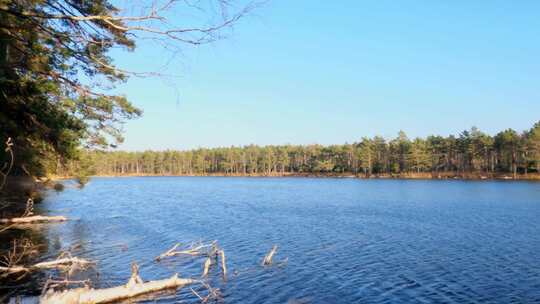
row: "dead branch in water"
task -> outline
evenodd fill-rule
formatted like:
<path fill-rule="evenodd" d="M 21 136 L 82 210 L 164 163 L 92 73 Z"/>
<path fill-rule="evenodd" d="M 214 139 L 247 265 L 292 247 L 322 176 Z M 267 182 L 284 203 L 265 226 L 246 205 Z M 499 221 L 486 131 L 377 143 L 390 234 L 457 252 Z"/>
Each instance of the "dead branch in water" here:
<path fill-rule="evenodd" d="M 204 298 L 192 288 L 190 288 L 191 292 L 201 300 L 201 302 L 206 303 L 207 300 L 205 296 Z"/>
<path fill-rule="evenodd" d="M 191 292 L 203 303 L 207 303 L 210 300 L 215 300 L 217 301 L 222 299 L 222 295 L 220 289 L 217 288 L 213 288 L 208 284 L 204 282 L 199 282 L 202 286 L 208 290 L 208 295 L 204 297 L 202 296 L 192 288 L 190 288 Z"/>
<path fill-rule="evenodd" d="M 264 258 L 262 262 L 262 266 L 267 266 L 272 264 L 273 257 L 277 251 L 278 246 L 276 245 L 274 245 L 270 251 Z"/>
<path fill-rule="evenodd" d="M 63 253 L 55 260 L 42 262 L 32 265 L 25 266 L 21 265 L 24 260 L 38 253 L 37 246 L 33 245 L 31 241 L 27 239 L 15 240 L 13 242 L 12 249 L 5 255 L 0 258 L 0 277 L 3 277 L 15 274 L 20 275 L 19 278 L 20 278 L 33 271 L 48 269 L 59 269 L 71 273 L 79 269 L 84 269 L 93 263 L 81 258 L 73 257 L 68 253 Z"/>
<path fill-rule="evenodd" d="M 69 267 L 73 265 L 76 265 L 85 266 L 93 264 L 93 263 L 84 259 L 79 258 L 75 257 L 70 257 L 68 258 L 60 258 L 56 260 L 52 261 L 38 263 L 32 266 L 31 268 L 47 269 L 54 268 L 62 268 Z"/>
<path fill-rule="evenodd" d="M 2 227 L 0 230 L 0 233 L 10 229 L 16 226 L 16 224 L 12 224 L 5 226 L 6 227 Z"/>
<path fill-rule="evenodd" d="M 0 219 L 0 224 L 8 224 L 31 223 L 55 222 L 67 221 L 67 218 L 63 216 L 46 216 L 34 215 L 33 211 L 34 203 L 33 198 L 28 198 L 25 210 L 22 216 L 20 217 L 4 219 Z"/>
<path fill-rule="evenodd" d="M 2 276 L 21 273 L 23 276 L 28 273 L 33 271 L 47 269 L 59 269 L 71 273 L 78 269 L 84 269 L 93 264 L 93 263 L 84 259 L 73 257 L 69 254 L 61 254 L 56 260 L 41 262 L 33 265 L 25 266 L 19 265 L 20 261 L 27 256 L 34 254 L 35 250 L 31 243 L 28 245 L 24 245 L 22 251 L 16 251 L 22 247 L 15 244 L 9 254 L 3 257 L 3 264 L 6 266 L 0 266 L 0 272 Z"/>
<path fill-rule="evenodd" d="M 45 283 L 42 289 L 42 293 L 40 294 L 44 295 L 45 294 L 47 290 L 56 288 L 61 286 L 78 285 L 82 285 L 85 287 L 89 287 L 91 283 L 90 279 L 84 280 L 70 280 L 66 278 L 61 280 L 56 280 L 51 277 L 49 277 L 49 278 Z"/>
<path fill-rule="evenodd" d="M 198 255 L 209 256 L 214 255 L 217 247 L 217 242 L 213 241 L 212 243 L 208 244 L 204 244 L 200 243 L 196 245 L 192 243 L 191 247 L 183 250 L 176 250 L 180 245 L 180 243 L 175 244 L 172 248 L 161 254 L 154 259 L 159 262 L 162 258 L 171 257 L 179 255 L 183 255 L 198 256 Z"/>
<path fill-rule="evenodd" d="M 191 288 L 192 293 L 196 296 L 204 303 L 208 302 L 209 300 L 222 298 L 220 290 L 212 287 L 204 281 L 191 279 L 185 279 L 179 278 L 177 274 L 167 279 L 144 282 L 139 275 L 139 267 L 134 261 L 131 266 L 132 273 L 128 281 L 125 285 L 101 289 L 94 289 L 89 286 L 90 281 L 71 281 L 68 279 L 55 281 L 50 279 L 44 289 L 48 289 L 48 284 L 52 283 L 51 288 L 44 292 L 40 299 L 40 303 L 45 304 L 56 303 L 60 304 L 107 303 L 137 297 L 142 295 L 167 289 L 172 289 L 195 283 L 199 283 L 208 290 L 208 294 L 204 297 Z M 206 245 L 201 244 L 197 245 L 192 245 L 189 249 L 177 251 L 179 244 L 177 244 L 156 259 L 158 260 L 164 257 L 173 256 L 179 254 L 187 254 L 191 256 L 198 255 L 205 255 L 206 257 L 204 264 L 202 277 L 207 277 L 211 266 L 221 257 L 221 266 L 225 278 L 227 271 L 224 251 L 217 246 L 217 241 L 210 244 Z M 62 291 L 55 291 L 54 288 L 62 285 L 66 286 L 72 284 L 84 284 L 84 287 L 75 288 Z M 43 268 L 55 265 L 55 263 L 49 262 L 45 262 L 34 265 Z M 61 263 L 61 258 L 56 261 Z"/>
<path fill-rule="evenodd" d="M 192 244 L 190 248 L 182 250 L 177 250 L 180 245 L 180 243 L 175 244 L 173 247 L 156 257 L 155 260 L 159 261 L 167 257 L 171 257 L 179 255 L 199 256 L 206 256 L 201 277 L 207 277 L 209 273 L 210 269 L 213 264 L 219 262 L 219 258 L 221 258 L 221 267 L 223 274 L 224 279 L 226 278 L 227 272 L 224 250 L 218 246 L 217 241 L 213 241 L 212 243 L 208 244 L 204 244 L 200 243 L 196 245 Z"/>
<path fill-rule="evenodd" d="M 180 245 L 180 243 L 176 243 L 172 248 L 161 254 L 154 259 L 157 261 L 159 261 L 164 258 L 167 257 L 173 256 L 177 254 L 176 248 L 177 249 Z"/>
<path fill-rule="evenodd" d="M 202 277 L 206 277 L 208 275 L 210 267 L 215 263 L 218 263 L 220 258 L 221 260 L 221 267 L 224 281 L 225 280 L 226 280 L 227 273 L 226 260 L 225 254 L 223 249 L 219 248 L 216 243 L 214 243 L 203 266 L 203 270 Z M 214 257 L 215 261 L 212 261 Z"/>
<path fill-rule="evenodd" d="M 132 272 L 131 276 L 126 285 L 127 287 L 136 286 L 134 285 L 139 284 L 144 283 L 139 275 L 139 267 L 137 263 L 136 262 L 132 262 L 131 268 Z"/>
<path fill-rule="evenodd" d="M 221 264 L 222 272 L 224 280 L 226 280 L 227 274 L 226 259 L 225 254 L 223 249 L 219 251 L 221 260 Z"/>
<path fill-rule="evenodd" d="M 209 269 L 212 264 L 212 260 L 211 257 L 208 257 L 205 261 L 203 268 L 203 270 L 202 277 L 206 277 L 208 275 Z"/>
<path fill-rule="evenodd" d="M 62 216 L 42 216 L 36 215 L 38 216 L 33 216 L 14 218 L 4 219 L 0 219 L 0 224 L 31 223 L 55 222 L 61 222 L 69 220 L 66 217 Z"/>
<path fill-rule="evenodd" d="M 167 279 L 153 281 L 143 282 L 137 274 L 136 275 L 140 281 L 136 282 L 132 280 L 134 272 L 127 284 L 115 287 L 102 289 L 95 289 L 87 287 L 72 289 L 60 292 L 56 292 L 51 289 L 43 296 L 39 299 L 41 304 L 90 304 L 107 303 L 135 297 L 142 295 L 167 289 L 173 289 L 197 282 L 194 280 L 185 278 L 179 278 L 177 274 Z"/>
<path fill-rule="evenodd" d="M 36 246 L 28 239 L 24 239 L 20 240 L 15 239 L 12 243 L 12 247 L 7 254 L 1 257 L 0 264 L 0 276 L 2 277 L 7 276 L 13 274 L 22 274 L 17 280 L 23 277 L 29 270 L 28 268 L 19 265 L 23 260 L 29 257 L 37 254 Z"/>

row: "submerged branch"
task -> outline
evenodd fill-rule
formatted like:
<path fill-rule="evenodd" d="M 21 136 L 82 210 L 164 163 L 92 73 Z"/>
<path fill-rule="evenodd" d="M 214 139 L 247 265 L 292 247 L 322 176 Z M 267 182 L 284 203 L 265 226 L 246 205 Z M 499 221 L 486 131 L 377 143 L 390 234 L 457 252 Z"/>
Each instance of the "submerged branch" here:
<path fill-rule="evenodd" d="M 226 280 L 227 274 L 226 258 L 225 255 L 224 250 L 220 250 L 219 252 L 221 260 L 221 264 L 222 272 L 224 280 Z"/>
<path fill-rule="evenodd" d="M 274 245 L 267 255 L 264 258 L 262 262 L 262 266 L 267 266 L 272 264 L 273 257 L 277 251 L 278 246 L 276 245 Z"/>
<path fill-rule="evenodd" d="M 210 266 L 213 264 L 212 261 L 212 260 L 209 256 L 205 261 L 203 266 L 203 270 L 202 277 L 206 277 L 208 275 Z"/>
<path fill-rule="evenodd" d="M 191 247 L 183 250 L 176 250 L 180 245 L 180 243 L 175 244 L 172 248 L 161 254 L 154 259 L 159 262 L 162 258 L 171 257 L 179 255 L 188 255 L 193 256 L 204 255 L 211 256 L 215 251 L 216 245 L 216 241 L 211 242 L 213 243 L 207 244 L 203 244 L 201 243 L 197 245 L 191 245 Z"/>

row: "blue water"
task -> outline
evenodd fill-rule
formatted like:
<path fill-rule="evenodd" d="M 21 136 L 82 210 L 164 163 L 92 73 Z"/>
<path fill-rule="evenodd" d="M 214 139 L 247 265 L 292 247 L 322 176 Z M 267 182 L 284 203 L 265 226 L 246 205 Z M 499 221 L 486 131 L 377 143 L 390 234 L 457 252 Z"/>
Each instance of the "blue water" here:
<path fill-rule="evenodd" d="M 175 257 L 157 263 L 152 259 L 176 243 L 217 240 L 226 253 L 229 271 L 228 280 L 223 282 L 219 267 L 212 267 L 208 280 L 211 286 L 220 289 L 226 303 L 540 303 L 540 182 L 382 180 L 283 178 L 165 177 L 142 177 L 138 178 L 95 178 L 82 190 L 70 188 L 60 193 L 50 192 L 38 211 L 65 215 L 73 219 L 67 223 L 50 225 L 43 229 L 48 245 L 48 255 L 53 256 L 62 249 L 70 249 L 74 255 L 96 261 L 97 273 L 83 274 L 92 278 L 95 287 L 107 287 L 125 283 L 130 274 L 130 263 L 136 260 L 140 265 L 140 274 L 144 280 L 165 278 L 176 272 L 185 277 L 199 277 L 205 258 Z M 139 300 L 154 303 L 200 302 L 187 287 L 177 291 Z M 262 267 L 259 263 L 274 243 L 280 246 L 272 267 Z M 206 292 L 199 286 L 194 286 L 195 291 Z"/>

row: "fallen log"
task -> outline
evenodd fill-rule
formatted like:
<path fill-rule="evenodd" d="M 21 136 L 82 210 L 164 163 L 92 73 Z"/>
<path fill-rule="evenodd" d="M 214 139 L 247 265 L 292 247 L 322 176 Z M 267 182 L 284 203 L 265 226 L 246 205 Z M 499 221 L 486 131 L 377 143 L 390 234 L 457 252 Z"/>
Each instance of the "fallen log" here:
<path fill-rule="evenodd" d="M 37 215 L 35 216 L 30 216 L 13 218 L 5 219 L 0 219 L 0 224 L 7 224 L 32 223 L 53 222 L 60 222 L 69 220 L 66 217 L 62 216 L 43 216 Z"/>
<path fill-rule="evenodd" d="M 94 289 L 86 287 L 79 288 L 68 290 L 61 292 L 54 292 L 50 291 L 40 298 L 40 304 L 90 304 L 107 303 L 135 297 L 142 295 L 167 289 L 172 289 L 184 286 L 195 282 L 196 280 L 180 278 L 175 273 L 171 278 L 160 280 L 132 284 L 128 284 L 110 288 L 100 289 Z"/>

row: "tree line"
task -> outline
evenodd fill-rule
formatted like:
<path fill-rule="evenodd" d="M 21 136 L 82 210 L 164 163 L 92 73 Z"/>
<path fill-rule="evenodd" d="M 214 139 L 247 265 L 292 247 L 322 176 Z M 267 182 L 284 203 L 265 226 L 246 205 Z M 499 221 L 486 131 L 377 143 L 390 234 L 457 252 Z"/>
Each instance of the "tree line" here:
<path fill-rule="evenodd" d="M 540 173 L 540 121 L 531 128 L 521 133 L 508 129 L 491 136 L 474 127 L 459 134 L 446 137 L 434 135 L 423 138 L 411 139 L 401 130 L 396 138 L 388 140 L 382 137 L 363 138 L 357 143 L 325 146 L 319 145 L 278 145 L 262 146 L 250 145 L 241 147 L 203 148 L 186 151 L 152 151 L 136 152 L 116 151 L 112 152 L 94 151 L 87 151 L 83 161 L 71 162 L 68 170 L 80 170 L 84 168 L 93 174 L 100 175 L 274 175 L 307 174 L 338 175 L 347 174 L 368 177 L 374 175 L 420 175 L 424 174 L 465 177 L 475 173 L 479 177 L 493 177 L 499 174 L 515 177 L 532 173 Z"/>

